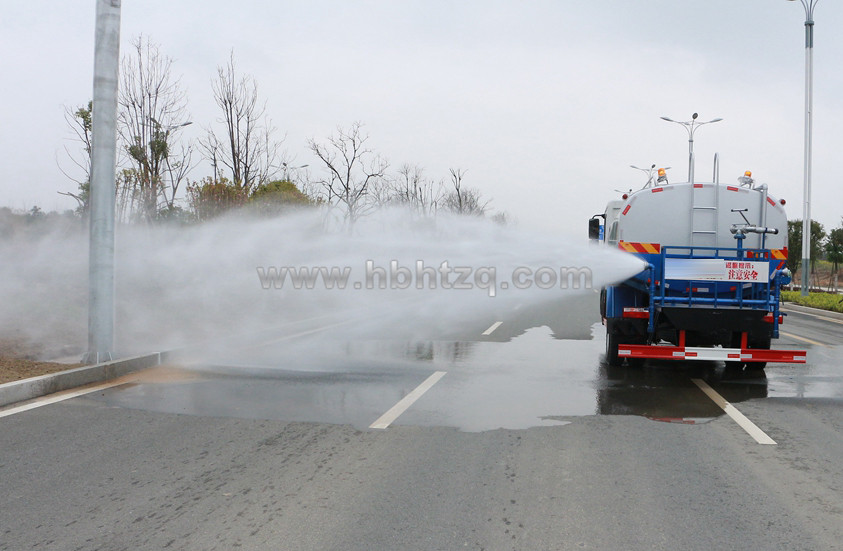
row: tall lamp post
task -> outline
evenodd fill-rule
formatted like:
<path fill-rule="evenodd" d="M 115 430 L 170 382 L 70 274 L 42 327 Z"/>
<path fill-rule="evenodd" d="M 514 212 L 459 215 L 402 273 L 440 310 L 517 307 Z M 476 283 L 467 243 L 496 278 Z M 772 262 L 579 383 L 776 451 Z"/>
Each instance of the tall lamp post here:
<path fill-rule="evenodd" d="M 811 227 L 810 210 L 811 188 L 812 152 L 812 104 L 813 70 L 813 32 L 814 28 L 813 11 L 819 0 L 800 0 L 805 10 L 806 17 L 805 24 L 805 46 L 806 50 L 805 63 L 805 126 L 804 149 L 804 195 L 802 238 L 802 269 L 801 296 L 808 296 L 810 285 L 810 259 Z"/>
<path fill-rule="evenodd" d="M 90 188 L 89 309 L 89 325 L 88 348 L 82 362 L 90 364 L 112 360 L 114 337 L 114 256 L 116 136 L 116 124 L 119 64 L 120 13 L 120 0 L 97 0 L 95 42 L 92 123 L 92 162 Z"/>
<path fill-rule="evenodd" d="M 718 118 L 704 122 L 697 122 L 698 113 L 693 113 L 691 121 L 682 122 L 673 120 L 667 117 L 662 116 L 660 119 L 682 125 L 687 131 L 689 139 L 689 170 L 688 181 L 693 184 L 694 182 L 694 164 L 693 141 L 694 132 L 701 126 L 706 124 L 718 122 L 723 120 L 722 118 Z"/>

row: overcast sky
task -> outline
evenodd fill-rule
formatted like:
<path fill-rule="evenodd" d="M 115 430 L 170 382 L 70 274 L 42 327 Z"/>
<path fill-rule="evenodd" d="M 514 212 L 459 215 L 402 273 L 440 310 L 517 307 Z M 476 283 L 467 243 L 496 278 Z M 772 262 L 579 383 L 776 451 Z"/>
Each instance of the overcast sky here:
<path fill-rule="evenodd" d="M 465 184 L 479 188 L 497 210 L 507 211 L 523 226 L 585 234 L 585 221 L 618 194 L 612 190 L 640 187 L 646 179 L 629 164 L 671 166 L 671 179 L 680 182 L 687 177 L 687 136 L 682 128 L 658 119 L 663 115 L 682 121 L 699 111 L 701 120 L 725 119 L 696 133 L 697 180 L 710 179 L 713 153 L 721 153 L 721 182 L 733 183 L 747 168 L 777 196 L 788 200 L 789 218 L 801 218 L 804 115 L 804 11 L 800 3 L 781 0 L 720 0 L 378 1 L 313 1 L 123 0 L 120 54 L 137 35 L 149 36 L 174 63 L 173 70 L 188 94 L 191 125 L 183 135 L 196 138 L 218 118 L 211 92 L 211 78 L 233 49 L 239 69 L 255 77 L 274 123 L 286 137 L 285 148 L 293 162 L 320 171 L 305 142 L 360 120 L 370 136 L 370 146 L 389 160 L 394 170 L 406 161 L 423 167 L 428 178 L 445 179 L 451 166 L 466 170 Z M 49 210 L 73 208 L 75 202 L 56 193 L 76 189 L 58 167 L 72 168 L 63 148 L 75 146 L 63 117 L 64 108 L 85 105 L 92 95 L 95 0 L 4 1 L 0 21 L 0 160 L 0 206 Z M 829 227 L 839 227 L 843 208 L 835 163 L 843 149 L 843 34 L 843 4 L 824 0 L 815 8 L 813 217 Z M 192 175 L 197 180 L 210 172 L 201 166 Z"/>

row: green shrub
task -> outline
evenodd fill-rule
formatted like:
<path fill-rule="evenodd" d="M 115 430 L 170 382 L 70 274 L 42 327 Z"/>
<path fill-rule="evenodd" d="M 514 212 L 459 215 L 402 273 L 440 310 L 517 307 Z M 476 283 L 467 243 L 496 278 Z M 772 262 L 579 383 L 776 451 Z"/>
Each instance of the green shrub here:
<path fill-rule="evenodd" d="M 811 293 L 806 297 L 801 296 L 801 291 L 782 291 L 781 296 L 783 301 L 805 306 L 821 309 L 839 312 L 843 313 L 843 295 L 828 293 Z"/>

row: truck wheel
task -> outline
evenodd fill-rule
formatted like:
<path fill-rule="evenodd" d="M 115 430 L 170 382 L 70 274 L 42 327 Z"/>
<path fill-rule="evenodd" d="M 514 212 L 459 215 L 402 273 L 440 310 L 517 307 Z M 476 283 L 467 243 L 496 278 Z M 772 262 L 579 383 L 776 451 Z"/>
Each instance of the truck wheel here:
<path fill-rule="evenodd" d="M 754 362 L 726 361 L 726 368 L 732 371 L 763 371 L 766 366 L 766 362 Z M 769 350 L 771 345 L 771 339 L 769 335 L 763 335 L 765 336 L 755 337 L 750 336 L 748 339 L 748 349 Z M 732 335 L 731 348 L 740 348 L 741 342 L 741 334 L 736 332 Z"/>
<path fill-rule="evenodd" d="M 750 339 L 749 345 L 751 349 L 756 349 L 769 350 L 771 346 L 771 335 L 766 335 L 756 339 Z M 746 367 L 748 371 L 758 371 L 763 372 L 766 366 L 766 362 L 748 362 Z"/>
<path fill-rule="evenodd" d="M 749 343 L 752 348 L 757 348 L 763 350 L 769 350 L 772 339 L 769 334 L 761 338 L 756 342 Z M 767 362 L 756 362 L 749 366 L 750 367 L 759 371 L 764 371 L 764 368 L 767 367 Z"/>
<path fill-rule="evenodd" d="M 645 362 L 645 358 L 639 358 L 627 358 L 627 362 L 630 367 L 633 368 L 638 369 L 642 368 Z"/>
<path fill-rule="evenodd" d="M 747 362 L 739 361 L 726 361 L 725 363 L 727 371 L 729 371 L 733 373 L 737 372 L 741 372 L 747 364 Z M 740 348 L 741 346 L 742 336 L 740 332 L 733 332 L 730 345 L 731 348 Z"/>
<path fill-rule="evenodd" d="M 618 336 L 615 332 L 615 324 L 613 319 L 607 319 L 606 326 L 606 351 L 605 355 L 607 364 L 610 366 L 616 367 L 621 365 L 622 361 L 618 356 L 618 350 L 619 340 Z"/>
<path fill-rule="evenodd" d="M 748 346 L 750 349 L 769 350 L 771 346 L 771 335 L 763 335 L 765 336 L 755 337 L 750 336 L 748 340 Z M 744 362 L 745 371 L 763 372 L 766 366 L 766 362 Z"/>
<path fill-rule="evenodd" d="M 605 287 L 601 289 L 600 296 L 600 312 L 601 318 L 606 318 L 606 313 L 607 291 Z"/>

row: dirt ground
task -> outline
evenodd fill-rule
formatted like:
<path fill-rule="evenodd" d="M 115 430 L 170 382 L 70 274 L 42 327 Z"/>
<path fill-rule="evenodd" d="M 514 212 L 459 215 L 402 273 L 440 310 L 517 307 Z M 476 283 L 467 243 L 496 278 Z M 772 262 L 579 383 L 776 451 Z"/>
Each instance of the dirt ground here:
<path fill-rule="evenodd" d="M 29 360 L 5 357 L 0 357 L 0 384 L 19 380 L 53 373 L 82 366 L 82 364 L 65 364 L 50 362 L 40 362 Z"/>
<path fill-rule="evenodd" d="M 33 345 L 22 339 L 18 338 L 0 336 L 0 384 L 57 372 L 82 366 L 81 363 L 70 364 L 45 361 L 38 361 L 40 350 L 37 346 Z"/>

